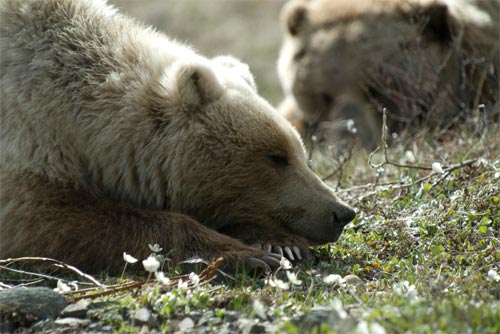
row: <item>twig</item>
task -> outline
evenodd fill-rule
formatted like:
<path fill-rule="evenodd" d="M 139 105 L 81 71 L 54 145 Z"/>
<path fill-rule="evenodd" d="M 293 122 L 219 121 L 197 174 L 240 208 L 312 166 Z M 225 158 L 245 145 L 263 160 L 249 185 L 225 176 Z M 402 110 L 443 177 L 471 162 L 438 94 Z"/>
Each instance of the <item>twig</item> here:
<path fill-rule="evenodd" d="M 59 279 L 59 278 L 52 276 L 44 274 L 31 272 L 26 271 L 12 268 L 10 268 L 6 266 L 1 266 L 0 264 L 0 269 L 2 269 L 17 273 L 19 273 L 32 276 L 44 278 L 46 279 L 58 281 Z"/>
<path fill-rule="evenodd" d="M 35 285 L 44 281 L 43 279 L 36 279 L 29 282 L 25 283 L 22 283 L 15 286 L 17 287 L 21 287 Z"/>
<path fill-rule="evenodd" d="M 2 282 L 0 282 L 0 288 L 11 288 L 14 286 L 11 286 Z"/>
<path fill-rule="evenodd" d="M 476 95 L 474 99 L 473 106 L 473 110 L 477 109 L 478 108 L 482 93 L 484 85 L 485 82 L 488 74 L 488 70 L 486 67 L 481 73 L 476 90 Z M 494 54 L 498 52 L 498 44 L 491 52 L 488 58 L 488 59 L 492 59 L 494 55 Z"/>
<path fill-rule="evenodd" d="M 73 297 L 66 297 L 68 303 L 72 303 L 82 299 L 94 299 L 100 297 L 117 293 L 118 292 L 138 288 L 147 283 L 147 281 L 138 281 L 140 282 L 135 282 L 123 284 L 117 287 L 99 292 L 95 292 L 99 290 L 98 288 L 94 288 L 94 290 L 89 293 Z M 74 294 L 78 293 L 78 291 L 73 291 L 67 294 Z"/>
<path fill-rule="evenodd" d="M 54 266 L 70 270 L 71 271 L 91 282 L 97 286 L 104 286 L 90 275 L 85 273 L 84 273 L 75 267 L 54 259 L 43 257 L 21 257 L 19 258 L 11 258 L 3 260 L 0 260 L 0 264 L 5 264 L 5 266 L 18 262 L 27 261 L 35 261 L 48 262 L 53 264 Z M 34 274 L 30 273 L 21 271 L 20 272 L 28 274 Z M 2 268 L 8 268 L 3 266 L 2 266 Z"/>
<path fill-rule="evenodd" d="M 77 291 L 73 291 L 63 294 L 67 296 L 67 301 L 72 303 L 82 299 L 86 299 L 90 298 L 94 299 L 100 297 L 114 294 L 120 292 L 143 287 L 141 286 L 156 284 L 157 282 L 153 280 L 147 280 L 143 281 L 135 281 L 117 285 L 102 287 L 106 290 L 98 292 L 99 288 L 94 288 Z M 204 285 L 207 284 L 214 279 L 218 265 L 224 260 L 220 257 L 210 263 L 200 274 L 200 285 Z M 187 279 L 190 275 L 182 275 L 170 279 L 170 282 L 167 287 L 177 286 L 181 279 Z M 78 295 L 83 292 L 85 294 Z"/>
<path fill-rule="evenodd" d="M 437 181 L 432 184 L 432 187 L 436 185 L 447 177 L 453 171 L 471 165 L 477 161 L 477 159 L 471 159 L 458 164 L 452 165 L 444 169 L 442 174 L 438 174 L 435 172 L 430 173 L 412 182 L 396 184 L 386 187 L 385 188 L 381 186 L 377 189 L 359 198 L 360 201 L 368 197 L 375 195 L 379 191 L 393 190 L 407 188 L 414 186 L 423 182 L 437 175 L 442 175 Z M 346 192 L 350 191 L 350 189 L 345 189 L 342 191 Z"/>
<path fill-rule="evenodd" d="M 338 173 L 340 174 L 338 180 L 339 180 L 336 187 L 336 190 L 338 190 L 342 181 L 342 179 L 344 172 L 344 168 L 347 162 L 351 159 L 355 145 L 356 145 L 356 140 L 352 140 L 352 142 L 348 150 L 347 149 L 347 154 L 345 157 L 338 160 L 339 164 L 339 166 L 333 171 L 322 178 L 322 181 L 326 181 L 334 176 Z"/>
<path fill-rule="evenodd" d="M 387 123 L 387 112 L 385 107 L 382 111 L 383 115 L 382 133 L 381 135 L 382 147 L 377 147 L 374 151 L 370 153 L 368 163 L 372 168 L 377 169 L 386 165 L 392 165 L 396 167 L 412 169 L 432 170 L 432 167 L 427 166 L 415 165 L 401 164 L 390 160 L 388 154 L 387 134 L 388 130 Z M 379 164 L 376 164 L 372 162 L 373 157 L 375 153 L 377 153 L 381 148 L 384 156 L 384 161 Z"/>

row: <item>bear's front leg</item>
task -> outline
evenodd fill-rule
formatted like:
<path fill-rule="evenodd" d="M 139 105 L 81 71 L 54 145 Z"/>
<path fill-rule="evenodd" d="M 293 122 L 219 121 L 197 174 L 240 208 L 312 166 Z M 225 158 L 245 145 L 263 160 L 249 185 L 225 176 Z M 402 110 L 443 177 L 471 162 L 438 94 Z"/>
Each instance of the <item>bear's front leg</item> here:
<path fill-rule="evenodd" d="M 277 254 L 285 257 L 292 261 L 310 260 L 314 258 L 310 250 L 308 241 L 304 238 L 289 233 L 282 230 L 258 225 L 240 224 L 233 225 L 228 225 L 218 231 L 227 235 L 255 248 L 260 249 L 267 253 Z"/>
<path fill-rule="evenodd" d="M 267 271 L 279 267 L 279 258 L 244 244 L 237 240 L 221 234 L 204 226 L 186 215 L 138 208 L 106 199 L 95 189 L 84 189 L 55 182 L 34 174 L 1 171 L 2 184 L 0 202 L 0 258 L 28 256 L 41 256 L 55 258 L 90 272 L 108 271 L 114 273 L 120 272 L 124 265 L 122 253 L 126 252 L 142 259 L 149 255 L 148 243 L 158 243 L 177 262 L 195 256 L 210 260 L 220 257 L 225 258 L 221 269 L 232 272 L 244 270 L 250 273 Z"/>

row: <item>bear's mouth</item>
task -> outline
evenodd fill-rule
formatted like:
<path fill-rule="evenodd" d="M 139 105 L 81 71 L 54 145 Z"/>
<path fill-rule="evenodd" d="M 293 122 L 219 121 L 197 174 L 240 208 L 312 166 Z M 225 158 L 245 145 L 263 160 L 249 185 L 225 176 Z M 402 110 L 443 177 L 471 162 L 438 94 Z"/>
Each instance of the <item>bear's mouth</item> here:
<path fill-rule="evenodd" d="M 319 246 L 334 242 L 338 241 L 342 233 L 343 229 L 338 230 L 340 231 L 334 231 L 333 235 L 331 238 L 325 239 L 317 239 L 319 238 L 311 239 L 310 237 L 306 237 L 306 238 L 309 242 L 311 246 Z"/>

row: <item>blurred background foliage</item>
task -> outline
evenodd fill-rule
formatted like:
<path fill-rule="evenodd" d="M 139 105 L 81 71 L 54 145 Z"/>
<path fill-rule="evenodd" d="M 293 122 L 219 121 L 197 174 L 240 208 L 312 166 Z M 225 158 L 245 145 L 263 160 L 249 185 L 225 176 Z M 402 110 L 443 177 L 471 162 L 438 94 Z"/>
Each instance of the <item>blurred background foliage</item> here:
<path fill-rule="evenodd" d="M 281 44 L 282 32 L 279 16 L 281 8 L 285 2 L 284 0 L 139 0 L 110 0 L 112 4 L 122 12 L 165 33 L 170 37 L 190 45 L 204 56 L 211 57 L 219 55 L 231 55 L 248 64 L 256 80 L 261 95 L 276 107 L 284 97 L 277 76 L 276 64 Z"/>

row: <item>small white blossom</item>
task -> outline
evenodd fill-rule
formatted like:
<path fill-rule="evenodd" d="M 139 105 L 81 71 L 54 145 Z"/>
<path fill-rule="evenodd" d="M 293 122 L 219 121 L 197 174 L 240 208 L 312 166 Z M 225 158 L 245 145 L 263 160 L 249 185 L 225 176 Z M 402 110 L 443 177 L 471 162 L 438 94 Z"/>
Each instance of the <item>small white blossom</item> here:
<path fill-rule="evenodd" d="M 407 150 L 405 153 L 405 157 L 407 162 L 411 163 L 415 163 L 416 159 L 414 154 L 411 150 Z"/>
<path fill-rule="evenodd" d="M 436 173 L 440 174 L 444 173 L 444 172 L 440 163 L 438 162 L 433 162 L 432 165 L 432 170 Z"/>
<path fill-rule="evenodd" d="M 392 286 L 392 290 L 398 295 L 403 296 L 406 291 L 407 291 L 409 286 L 409 282 L 407 281 L 401 281 L 403 282 L 398 282 L 393 284 Z"/>
<path fill-rule="evenodd" d="M 403 282 L 396 283 L 392 285 L 393 290 L 396 294 L 407 298 L 411 302 L 415 302 L 419 300 L 418 294 L 416 289 L 414 285 L 410 285 L 408 281 L 401 281 Z"/>
<path fill-rule="evenodd" d="M 490 279 L 494 281 L 500 281 L 500 274 L 497 273 L 494 269 L 490 269 L 487 274 Z"/>
<path fill-rule="evenodd" d="M 453 201 L 457 200 L 458 199 L 463 197 L 463 191 L 461 190 L 457 190 L 450 196 L 450 200 Z"/>
<path fill-rule="evenodd" d="M 160 271 L 161 272 L 155 272 L 155 276 L 157 280 L 161 283 L 165 285 L 169 285 L 170 283 L 170 279 L 166 277 L 165 277 L 164 273 Z"/>
<path fill-rule="evenodd" d="M 270 278 L 266 280 L 265 279 L 265 283 L 272 287 L 275 287 L 284 290 L 288 290 L 290 286 L 289 287 L 289 283 L 285 283 L 285 282 L 279 279 L 276 279 Z"/>
<path fill-rule="evenodd" d="M 160 263 L 154 256 L 150 256 L 145 260 L 142 261 L 144 267 L 146 271 L 151 272 L 156 272 L 158 269 L 160 265 Z"/>
<path fill-rule="evenodd" d="M 354 120 L 350 119 L 349 118 L 346 122 L 346 125 L 347 129 L 349 132 L 354 134 L 357 133 L 357 127 L 356 129 Z"/>
<path fill-rule="evenodd" d="M 359 321 L 357 325 L 356 324 L 355 333 L 358 334 L 370 334 L 369 328 L 368 326 L 368 322 L 364 320 L 360 320 L 362 321 Z"/>
<path fill-rule="evenodd" d="M 414 285 L 410 285 L 408 288 L 407 293 L 406 291 L 405 297 L 411 302 L 415 302 L 419 299 L 417 291 Z"/>
<path fill-rule="evenodd" d="M 375 322 L 368 322 L 364 320 L 361 320 L 357 325 L 355 329 L 354 333 L 359 334 L 386 334 L 386 332 L 384 328 L 379 324 Z"/>
<path fill-rule="evenodd" d="M 340 319 L 346 319 L 348 315 L 344 308 L 341 300 L 337 298 L 334 298 L 330 303 L 330 305 L 331 309 L 335 312 Z"/>
<path fill-rule="evenodd" d="M 345 280 L 339 275 L 335 274 L 331 274 L 323 278 L 323 282 L 327 284 L 332 285 L 336 284 L 339 285 L 345 283 Z"/>
<path fill-rule="evenodd" d="M 370 327 L 371 334 L 386 334 L 386 332 L 385 328 L 378 323 L 376 322 L 372 322 L 369 327 Z"/>
<path fill-rule="evenodd" d="M 265 308 L 263 304 L 259 299 L 255 299 L 252 305 L 254 313 L 260 318 L 264 320 L 268 317 L 266 317 Z"/>
<path fill-rule="evenodd" d="M 280 289 L 284 290 L 288 290 L 289 288 L 289 283 L 285 283 L 284 281 L 278 279 L 276 280 L 275 281 L 275 286 Z"/>
<path fill-rule="evenodd" d="M 187 289 L 188 285 L 188 281 L 185 282 L 181 279 L 179 279 L 178 284 L 178 289 Z"/>
<path fill-rule="evenodd" d="M 158 243 L 154 243 L 156 244 L 148 244 L 149 249 L 153 252 L 156 253 L 158 253 L 163 250 Z"/>
<path fill-rule="evenodd" d="M 289 281 L 294 285 L 301 285 L 302 283 L 302 281 L 298 279 L 296 274 L 288 271 L 286 271 L 286 275 L 287 275 Z"/>
<path fill-rule="evenodd" d="M 198 285 L 200 281 L 200 277 L 196 274 L 193 272 L 191 272 L 189 276 L 189 279 L 191 283 L 195 286 L 197 286 Z"/>
<path fill-rule="evenodd" d="M 57 283 L 57 287 L 53 290 L 59 293 L 63 293 L 71 291 L 71 288 L 61 280 L 58 280 Z"/>
<path fill-rule="evenodd" d="M 283 256 L 280 261 L 280 267 L 283 269 L 288 270 L 292 268 L 292 265 L 290 261 Z"/>
<path fill-rule="evenodd" d="M 126 261 L 128 263 L 132 264 L 137 262 L 138 260 L 132 256 L 128 254 L 125 252 L 123 252 L 123 257 L 124 261 Z"/>

